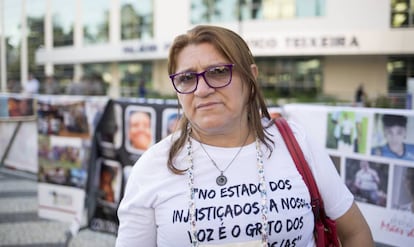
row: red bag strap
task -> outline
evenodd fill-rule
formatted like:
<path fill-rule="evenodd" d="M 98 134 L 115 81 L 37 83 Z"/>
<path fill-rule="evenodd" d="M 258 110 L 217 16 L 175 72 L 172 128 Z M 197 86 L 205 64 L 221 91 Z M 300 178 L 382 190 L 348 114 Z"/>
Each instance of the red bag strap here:
<path fill-rule="evenodd" d="M 281 134 L 293 160 L 299 172 L 302 176 L 310 192 L 312 208 L 315 216 L 315 220 L 319 217 L 323 207 L 323 202 L 321 198 L 315 181 L 312 173 L 301 149 L 290 127 L 285 119 L 281 117 L 274 119 L 274 121 Z"/>

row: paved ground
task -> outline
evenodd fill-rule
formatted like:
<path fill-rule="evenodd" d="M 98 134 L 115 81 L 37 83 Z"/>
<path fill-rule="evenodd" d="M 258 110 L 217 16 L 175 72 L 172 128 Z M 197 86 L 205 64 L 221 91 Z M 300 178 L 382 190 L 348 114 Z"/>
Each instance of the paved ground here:
<path fill-rule="evenodd" d="M 68 241 L 66 234 L 69 228 L 69 224 L 51 220 L 42 219 L 37 216 L 37 183 L 34 175 L 20 172 L 11 171 L 0 166 L 0 246 L 5 247 L 88 247 L 92 246 L 113 247 L 115 244 L 115 235 L 92 231 L 88 229 L 82 230 L 75 236 Z"/>

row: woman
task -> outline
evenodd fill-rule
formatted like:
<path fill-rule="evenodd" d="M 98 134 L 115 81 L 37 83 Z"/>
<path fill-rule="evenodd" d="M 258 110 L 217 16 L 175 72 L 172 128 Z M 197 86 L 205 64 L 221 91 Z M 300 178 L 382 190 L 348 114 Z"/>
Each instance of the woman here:
<path fill-rule="evenodd" d="M 162 140 L 143 154 L 134 167 L 128 182 L 125 194 L 118 211 L 120 222 L 116 246 L 202 246 L 207 245 L 224 246 L 314 246 L 313 229 L 314 225 L 308 190 L 296 168 L 277 129 L 271 121 L 257 82 L 258 69 L 246 44 L 236 33 L 223 28 L 211 26 L 197 26 L 186 34 L 176 37 L 170 50 L 168 69 L 182 109 L 181 130 Z M 297 125 L 291 125 L 313 170 L 329 216 L 337 221 L 340 238 L 344 246 L 373 246 L 370 230 L 355 203 L 351 194 L 343 184 L 328 156 L 314 145 Z"/>

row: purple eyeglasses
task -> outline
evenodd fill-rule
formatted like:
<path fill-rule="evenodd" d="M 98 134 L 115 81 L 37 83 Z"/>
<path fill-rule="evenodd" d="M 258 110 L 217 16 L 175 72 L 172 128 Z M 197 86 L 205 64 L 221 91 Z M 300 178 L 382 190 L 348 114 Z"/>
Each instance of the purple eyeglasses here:
<path fill-rule="evenodd" d="M 221 65 L 214 65 L 199 73 L 193 72 L 182 72 L 174 74 L 169 76 L 175 89 L 178 93 L 185 94 L 193 93 L 197 88 L 200 76 L 202 76 L 209 87 L 214 88 L 221 88 L 225 87 L 231 83 L 232 77 L 232 70 L 235 64 L 225 64 Z"/>

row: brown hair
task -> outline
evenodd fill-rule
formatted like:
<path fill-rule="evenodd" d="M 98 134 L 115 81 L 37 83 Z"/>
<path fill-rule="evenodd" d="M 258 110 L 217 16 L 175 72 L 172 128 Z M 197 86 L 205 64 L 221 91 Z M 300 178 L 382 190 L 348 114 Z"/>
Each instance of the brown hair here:
<path fill-rule="evenodd" d="M 182 50 L 187 46 L 191 44 L 195 44 L 208 43 L 214 46 L 217 51 L 227 59 L 231 63 L 235 64 L 234 70 L 236 69 L 250 92 L 247 106 L 248 118 L 248 124 L 251 131 L 253 130 L 261 142 L 265 143 L 267 147 L 271 150 L 271 144 L 267 141 L 273 142 L 265 133 L 264 129 L 261 122 L 261 117 L 270 118 L 265 102 L 257 81 L 251 70 L 251 65 L 255 63 L 253 56 L 245 41 L 239 35 L 232 31 L 218 26 L 200 25 L 190 30 L 185 34 L 180 35 L 176 37 L 169 51 L 168 64 L 168 73 L 172 74 L 176 72 L 177 64 L 177 57 Z M 174 174 L 180 174 L 184 172 L 174 166 L 173 162 L 174 158 L 184 145 L 190 130 L 187 129 L 188 119 L 183 115 L 180 123 L 181 135 L 175 140 L 170 149 L 168 161 L 168 167 Z"/>

